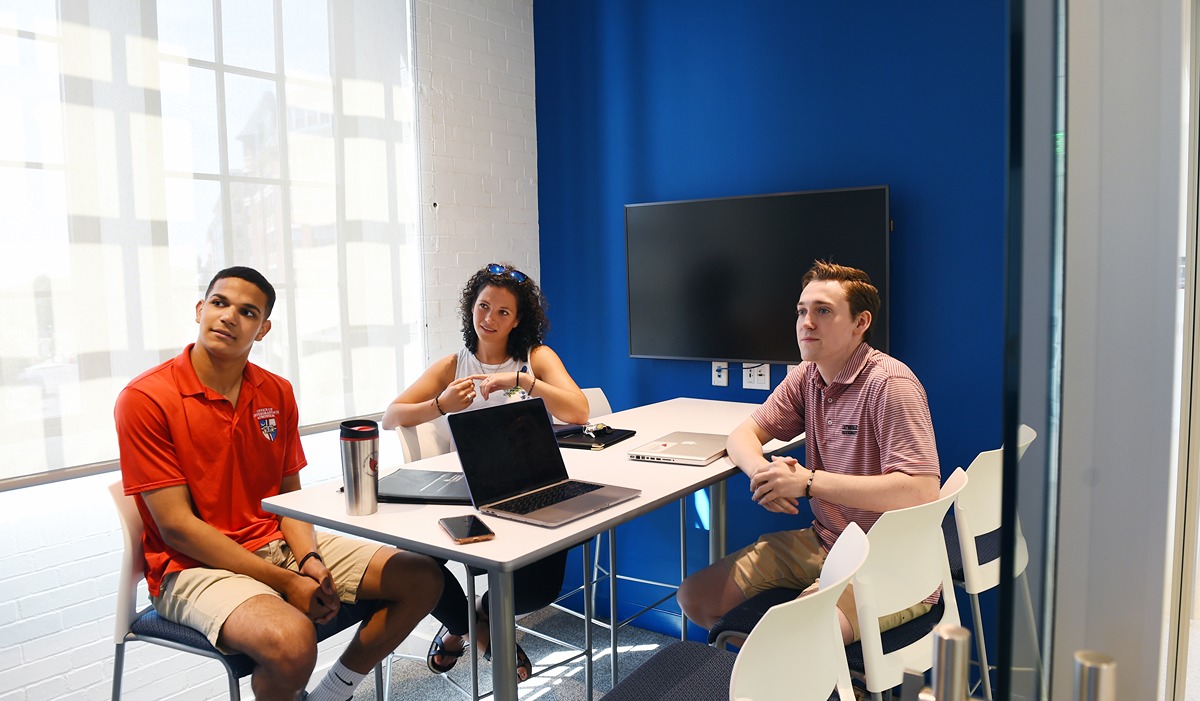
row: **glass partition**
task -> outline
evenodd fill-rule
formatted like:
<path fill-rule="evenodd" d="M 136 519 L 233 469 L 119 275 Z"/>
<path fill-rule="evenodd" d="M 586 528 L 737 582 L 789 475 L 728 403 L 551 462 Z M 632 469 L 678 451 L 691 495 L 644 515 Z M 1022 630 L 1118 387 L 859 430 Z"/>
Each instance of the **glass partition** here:
<path fill-rule="evenodd" d="M 1008 207 L 1006 265 L 1005 362 L 1003 429 L 1004 438 L 1001 552 L 1013 556 L 1001 558 L 999 647 L 996 699 L 1049 699 L 1047 664 L 1051 642 L 1055 506 L 1057 490 L 1058 422 L 1061 386 L 1064 154 L 1064 4 L 1010 1 L 1009 85 Z M 1037 436 L 1022 456 L 1017 445 L 1022 425 L 1032 428 Z"/>

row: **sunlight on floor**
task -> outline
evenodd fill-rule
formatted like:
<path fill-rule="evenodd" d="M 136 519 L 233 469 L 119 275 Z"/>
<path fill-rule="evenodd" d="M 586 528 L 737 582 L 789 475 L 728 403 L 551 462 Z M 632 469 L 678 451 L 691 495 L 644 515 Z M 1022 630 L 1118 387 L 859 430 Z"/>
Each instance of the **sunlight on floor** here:
<path fill-rule="evenodd" d="M 518 689 L 520 699 L 532 701 L 552 692 L 554 687 L 570 679 L 582 680 L 584 672 L 583 660 L 570 664 L 561 663 L 580 653 L 573 651 L 561 650 L 552 652 L 533 660 L 535 676 L 520 685 Z M 618 653 L 636 652 L 650 654 L 659 649 L 658 644 L 644 644 L 642 645 L 618 646 Z M 593 657 L 593 674 L 598 674 L 594 664 L 611 656 L 611 647 L 595 650 Z M 548 668 L 559 664 L 563 665 L 552 669 Z"/>

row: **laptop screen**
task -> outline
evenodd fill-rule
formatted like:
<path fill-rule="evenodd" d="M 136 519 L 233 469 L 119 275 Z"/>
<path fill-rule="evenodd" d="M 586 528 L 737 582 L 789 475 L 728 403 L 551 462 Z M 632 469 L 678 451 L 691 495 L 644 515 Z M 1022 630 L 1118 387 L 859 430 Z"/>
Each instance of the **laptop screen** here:
<path fill-rule="evenodd" d="M 448 420 L 473 503 L 476 507 L 504 500 L 567 479 L 568 475 L 543 401 L 539 398 L 532 398 L 478 410 L 451 414 Z"/>

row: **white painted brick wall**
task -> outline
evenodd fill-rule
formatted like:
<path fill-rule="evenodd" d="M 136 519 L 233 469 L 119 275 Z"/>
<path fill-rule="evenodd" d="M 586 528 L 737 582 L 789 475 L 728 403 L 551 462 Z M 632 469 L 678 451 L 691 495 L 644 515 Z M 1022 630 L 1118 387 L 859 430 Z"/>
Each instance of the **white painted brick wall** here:
<path fill-rule="evenodd" d="M 454 352 L 462 345 L 458 308 L 461 287 L 469 276 L 489 262 L 509 262 L 538 280 L 539 273 L 533 26 L 531 0 L 417 0 L 416 9 L 418 101 L 422 162 L 421 210 L 426 270 L 435 271 L 425 284 L 429 360 Z"/>
<path fill-rule="evenodd" d="M 457 306 L 462 285 L 471 273 L 490 262 L 510 262 L 536 279 L 539 275 L 532 0 L 417 0 L 414 25 L 417 36 L 418 114 L 422 163 L 420 193 L 424 241 L 421 253 L 428 269 L 425 303 L 430 359 L 455 351 L 461 344 Z M 110 474 L 0 493 L 0 701 L 76 701 L 108 699 L 111 691 L 114 604 L 121 545 L 119 527 L 106 487 L 117 477 Z M 224 699 L 225 677 L 218 664 L 146 644 L 133 644 L 126 653 L 123 698 L 129 701 Z M 304 473 L 306 482 L 336 477 L 336 451 L 316 437 L 305 442 L 312 465 Z M 318 669 L 333 663 L 349 632 L 323 643 Z M 387 462 L 390 451 L 400 448 L 381 444 L 381 461 Z M 242 685 L 243 698 L 252 698 L 248 683 Z M 317 465 L 333 466 L 333 471 L 317 472 Z"/>

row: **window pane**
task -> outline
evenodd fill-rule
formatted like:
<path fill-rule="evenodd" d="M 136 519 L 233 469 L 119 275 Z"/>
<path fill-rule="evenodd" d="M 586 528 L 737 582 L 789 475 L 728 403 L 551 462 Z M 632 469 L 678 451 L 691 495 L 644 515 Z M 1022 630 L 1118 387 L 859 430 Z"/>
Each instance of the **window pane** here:
<path fill-rule="evenodd" d="M 225 91 L 229 168 L 231 173 L 264 177 L 279 177 L 278 109 L 276 93 L 276 84 L 272 81 L 230 74 L 226 76 Z"/>
<path fill-rule="evenodd" d="M 0 13 L 0 26 L 12 29 L 52 36 L 58 32 L 57 19 L 57 3 L 53 0 L 15 0 L 4 4 L 3 9 Z"/>
<path fill-rule="evenodd" d="M 0 34 L 0 85 L 5 85 L 4 108 L 0 110 L 0 160 L 6 161 L 62 164 L 63 159 L 61 136 L 62 131 L 61 98 L 59 84 L 60 68 L 56 43 L 31 40 Z"/>
<path fill-rule="evenodd" d="M 157 7 L 157 35 L 159 43 L 159 51 L 164 54 L 207 61 L 215 61 L 213 22 L 214 17 L 212 3 L 208 0 L 181 0 L 170 2 L 160 2 Z"/>
<path fill-rule="evenodd" d="M 319 77 L 326 78 L 330 75 L 330 66 L 328 46 L 329 36 L 329 23 L 325 0 L 289 0 L 283 19 L 283 31 L 285 66 L 285 73 L 289 76 Z"/>
<path fill-rule="evenodd" d="M 288 104 L 287 121 L 289 152 L 289 165 L 292 181 L 333 183 L 336 178 L 336 172 L 333 126 L 332 88 L 326 85 L 318 86 L 293 82 L 287 85 Z"/>
<path fill-rule="evenodd" d="M 275 40 L 273 6 L 272 0 L 234 0 L 221 3 L 222 18 L 224 61 L 228 65 L 268 72 L 275 72 Z"/>
<path fill-rule="evenodd" d="M 163 160 L 167 171 L 215 174 L 220 172 L 215 75 L 212 70 L 190 67 L 186 65 L 164 61 L 160 63 L 161 95 L 163 122 Z"/>
<path fill-rule="evenodd" d="M 231 222 L 234 234 L 231 260 L 239 261 L 257 269 L 274 282 L 284 271 L 284 238 L 281 217 L 280 190 L 279 186 L 248 183 L 232 183 L 230 189 Z"/>
<path fill-rule="evenodd" d="M 131 378 L 176 355 L 196 337 L 193 308 L 214 272 L 231 265 L 251 265 L 265 274 L 278 290 L 271 331 L 251 351 L 251 361 L 294 382 L 304 425 L 380 411 L 398 388 L 424 370 L 419 242 L 415 240 L 415 155 L 412 149 L 412 78 L 403 58 L 408 27 L 404 4 L 383 0 L 337 3 L 321 0 L 169 0 L 131 12 L 127 0 L 91 0 L 82 6 L 39 0 L 7 4 L 0 12 L 0 79 L 13 87 L 0 104 L 0 301 L 8 312 L 0 339 L 0 490 L 22 483 L 6 479 L 117 458 L 112 403 Z M 348 103 L 335 106 L 333 85 L 349 85 Z M 284 41 L 285 65 L 276 66 L 277 42 Z M 58 11 L 70 11 L 71 22 L 58 22 Z M 346 11 L 346 19 L 333 21 L 331 11 Z"/>

